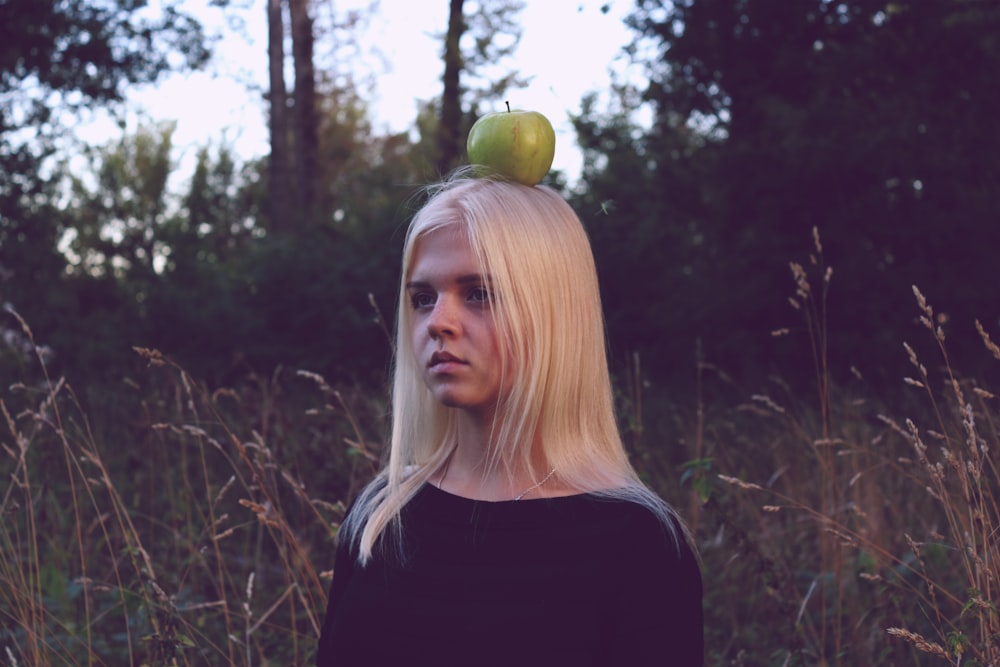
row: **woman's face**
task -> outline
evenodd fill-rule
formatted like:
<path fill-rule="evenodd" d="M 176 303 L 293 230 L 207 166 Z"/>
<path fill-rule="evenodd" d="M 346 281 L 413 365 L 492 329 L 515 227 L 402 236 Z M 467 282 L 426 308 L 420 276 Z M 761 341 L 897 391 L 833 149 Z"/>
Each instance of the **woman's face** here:
<path fill-rule="evenodd" d="M 415 242 L 412 265 L 406 285 L 408 304 L 412 311 L 411 343 L 425 383 L 442 404 L 485 417 L 491 416 L 502 393 L 506 391 L 500 348 L 492 311 L 494 300 L 489 276 L 482 275 L 465 229 L 459 226 L 445 226 L 422 236 Z"/>

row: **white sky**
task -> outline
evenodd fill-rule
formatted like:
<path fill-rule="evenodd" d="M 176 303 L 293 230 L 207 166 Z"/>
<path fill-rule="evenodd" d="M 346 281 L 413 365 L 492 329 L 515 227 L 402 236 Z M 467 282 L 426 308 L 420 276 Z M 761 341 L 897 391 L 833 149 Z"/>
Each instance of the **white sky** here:
<path fill-rule="evenodd" d="M 169 77 L 154 88 L 136 88 L 129 96 L 131 126 L 138 114 L 153 121 L 174 120 L 178 124 L 174 136 L 182 178 L 187 176 L 195 147 L 218 143 L 225 137 L 245 159 L 268 153 L 265 107 L 261 96 L 267 85 L 267 53 L 265 0 L 234 0 L 238 7 L 223 11 L 208 6 L 208 0 L 184 0 L 182 8 L 199 17 L 211 33 L 220 34 L 215 60 L 208 72 Z M 586 92 L 608 89 L 611 68 L 622 71 L 621 50 L 632 38 L 620 19 L 634 6 L 630 0 L 529 0 L 521 14 L 522 40 L 510 65 L 533 82 L 527 89 L 510 92 L 512 107 L 539 111 L 548 117 L 556 129 L 557 143 L 554 168 L 565 170 L 573 182 L 579 173 L 580 159 L 569 119 Z M 379 0 L 379 9 L 360 36 L 359 70 L 371 75 L 377 89 L 361 96 L 370 102 L 376 129 L 405 130 L 412 127 L 419 102 L 441 94 L 442 42 L 436 36 L 447 29 L 448 0 Z M 113 121 L 101 117 L 80 128 L 81 137 L 98 143 L 121 135 Z M 318 0 L 332 3 L 338 12 L 371 4 L 362 0 Z M 226 19 L 242 21 L 242 31 L 227 27 Z"/>

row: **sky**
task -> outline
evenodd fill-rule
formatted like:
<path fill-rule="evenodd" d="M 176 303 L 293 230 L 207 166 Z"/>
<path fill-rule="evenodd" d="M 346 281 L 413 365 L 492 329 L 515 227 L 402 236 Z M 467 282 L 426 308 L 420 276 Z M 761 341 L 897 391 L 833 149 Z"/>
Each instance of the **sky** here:
<path fill-rule="evenodd" d="M 206 72 L 172 76 L 151 87 L 136 87 L 129 92 L 127 120 L 130 130 L 140 119 L 177 122 L 174 137 L 180 174 L 191 171 L 197 147 L 219 144 L 225 138 L 244 159 L 267 155 L 266 109 L 262 96 L 267 87 L 267 34 L 265 0 L 234 0 L 234 7 L 224 11 L 209 6 L 209 0 L 183 0 L 180 7 L 200 18 L 210 34 L 219 36 L 214 60 Z M 528 0 L 521 14 L 522 39 L 508 66 L 532 81 L 528 88 L 510 92 L 511 107 L 539 111 L 548 117 L 557 132 L 557 145 L 553 168 L 565 170 L 572 182 L 577 177 L 581 160 L 569 120 L 586 92 L 606 90 L 611 82 L 611 70 L 626 71 L 620 52 L 632 37 L 621 21 L 633 4 L 630 0 Z M 378 8 L 358 33 L 359 51 L 352 60 L 358 72 L 374 83 L 374 90 L 362 90 L 362 98 L 370 102 L 375 130 L 402 131 L 412 128 L 419 102 L 440 95 L 442 69 L 440 34 L 447 28 L 448 0 L 377 0 Z M 100 113 L 79 126 L 78 135 L 88 142 L 101 142 L 121 136 L 116 122 Z M 318 0 L 343 11 L 373 4 L 364 0 Z"/>

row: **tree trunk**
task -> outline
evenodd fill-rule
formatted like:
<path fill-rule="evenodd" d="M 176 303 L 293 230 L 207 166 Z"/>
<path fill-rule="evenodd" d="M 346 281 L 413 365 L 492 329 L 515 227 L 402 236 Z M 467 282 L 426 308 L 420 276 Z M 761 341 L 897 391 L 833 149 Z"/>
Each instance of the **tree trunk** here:
<path fill-rule="evenodd" d="M 460 49 L 460 41 L 465 29 L 463 9 L 463 0 L 450 0 L 450 9 L 449 22 L 445 45 L 445 69 L 443 77 L 444 89 L 442 99 L 440 125 L 438 135 L 438 152 L 437 167 L 440 174 L 444 175 L 456 166 L 460 155 L 459 139 L 461 120 L 460 91 L 460 73 L 463 65 Z"/>
<path fill-rule="evenodd" d="M 290 217 L 292 205 L 289 137 L 287 111 L 287 93 L 283 74 L 284 56 L 284 29 L 282 0 L 267 0 L 268 32 L 270 127 L 271 151 L 269 165 L 270 182 L 269 187 L 271 220 L 270 229 L 277 233 L 285 232 L 293 226 Z"/>
<path fill-rule="evenodd" d="M 318 119 L 316 105 L 315 76 L 313 58 L 314 37 L 312 20 L 308 11 L 309 0 L 289 0 L 292 32 L 295 83 L 294 88 L 295 170 L 298 187 L 298 207 L 304 226 L 314 224 L 316 215 L 316 193 L 318 150 Z"/>

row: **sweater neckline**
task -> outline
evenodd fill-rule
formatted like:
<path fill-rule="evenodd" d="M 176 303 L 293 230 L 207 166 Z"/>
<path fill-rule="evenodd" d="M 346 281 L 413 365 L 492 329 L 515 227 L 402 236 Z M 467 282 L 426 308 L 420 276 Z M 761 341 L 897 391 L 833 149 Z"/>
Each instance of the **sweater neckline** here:
<path fill-rule="evenodd" d="M 429 483 L 425 483 L 414 499 L 416 505 L 425 508 L 430 514 L 443 520 L 465 523 L 471 520 L 483 520 L 521 523 L 542 520 L 553 515 L 577 510 L 589 504 L 594 496 L 586 493 L 564 496 L 533 498 L 529 499 L 493 501 L 473 499 L 451 493 Z"/>
<path fill-rule="evenodd" d="M 522 505 L 539 503 L 544 504 L 556 501 L 587 498 L 593 494 L 581 493 L 553 496 L 538 496 L 519 499 L 495 500 L 474 499 L 447 491 L 428 481 L 424 483 L 422 491 L 430 495 L 442 496 L 442 500 L 458 503 L 474 503 L 500 507 L 510 505 Z"/>

